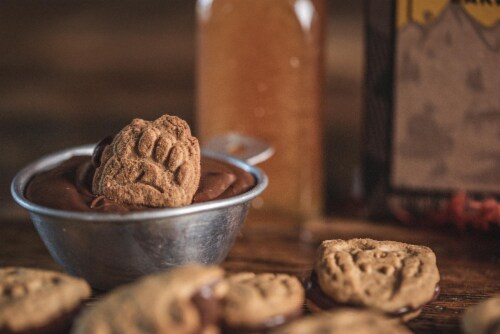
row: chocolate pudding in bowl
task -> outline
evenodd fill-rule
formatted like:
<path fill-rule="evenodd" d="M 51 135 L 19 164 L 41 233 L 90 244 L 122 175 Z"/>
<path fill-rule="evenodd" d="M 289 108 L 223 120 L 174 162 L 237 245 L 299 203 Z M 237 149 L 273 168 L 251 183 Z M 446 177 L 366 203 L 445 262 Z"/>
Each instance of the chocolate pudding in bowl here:
<path fill-rule="evenodd" d="M 100 167 L 93 163 L 92 155 L 99 151 L 94 144 L 67 149 L 44 157 L 32 163 L 20 171 L 13 180 L 11 188 L 12 194 L 17 203 L 28 211 L 36 229 L 52 256 L 68 273 L 85 278 L 94 288 L 106 290 L 144 275 L 188 263 L 217 264 L 224 260 L 233 244 L 246 217 L 252 199 L 260 195 L 267 186 L 267 178 L 261 170 L 244 161 L 223 153 L 206 150 L 200 150 L 199 181 L 189 197 L 189 203 L 168 207 L 128 204 L 95 193 L 95 171 Z M 158 181 L 140 173 L 133 181 L 149 191 L 151 187 L 156 189 Z M 188 185 L 192 180 L 184 177 L 182 166 L 172 176 Z M 155 194 L 169 191 L 161 188 L 150 191 Z M 116 180 L 120 181 L 120 174 L 116 174 Z"/>
<path fill-rule="evenodd" d="M 51 169 L 37 174 L 30 180 L 25 193 L 26 198 L 33 203 L 50 208 L 69 211 L 122 213 L 155 209 L 145 206 L 118 203 L 101 196 L 96 195 L 92 193 L 92 180 L 95 172 L 94 159 L 88 156 L 74 156 Z M 202 157 L 201 162 L 201 176 L 199 186 L 193 198 L 193 203 L 201 203 L 214 200 L 227 198 L 244 193 L 252 188 L 255 184 L 255 179 L 252 174 L 237 167 L 212 158 Z"/>
<path fill-rule="evenodd" d="M 246 217 L 252 199 L 258 196 L 267 186 L 267 178 L 261 170 L 243 161 L 227 155 L 211 151 L 202 151 L 202 175 L 200 191 L 204 182 L 210 184 L 213 176 L 204 166 L 222 164 L 223 170 L 228 167 L 253 179 L 254 185 L 243 193 L 228 197 L 219 196 L 214 199 L 174 208 L 136 208 L 128 212 L 120 205 L 91 209 L 89 203 L 98 198 L 91 193 L 79 192 L 74 178 L 79 167 L 89 163 L 94 146 L 90 145 L 65 150 L 42 158 L 29 165 L 19 172 L 12 182 L 11 191 L 16 202 L 27 210 L 41 238 L 52 256 L 68 273 L 85 278 L 94 288 L 107 290 L 147 274 L 189 263 L 218 264 L 226 258 Z M 44 187 L 49 186 L 50 178 L 62 183 L 54 186 L 66 193 L 44 193 Z M 38 192 L 37 198 L 29 198 Z M 79 189 L 89 189 L 85 186 Z"/>

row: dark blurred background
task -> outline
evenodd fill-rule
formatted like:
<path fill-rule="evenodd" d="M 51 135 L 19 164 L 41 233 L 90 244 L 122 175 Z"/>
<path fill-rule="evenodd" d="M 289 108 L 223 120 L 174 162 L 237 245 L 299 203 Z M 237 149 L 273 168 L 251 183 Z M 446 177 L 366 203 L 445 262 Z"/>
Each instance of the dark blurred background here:
<path fill-rule="evenodd" d="M 0 141 L 2 148 L 0 166 L 0 216 L 18 215 L 20 210 L 11 199 L 9 188 L 11 180 L 17 171 L 27 163 L 45 154 L 67 147 L 96 142 L 106 135 L 117 131 L 135 117 L 153 119 L 165 113 L 178 115 L 197 127 L 194 115 L 195 83 L 196 22 L 194 9 L 195 1 L 178 0 L 118 1 L 80 1 L 1 0 L 0 5 Z M 326 206 L 329 211 L 350 196 L 354 171 L 359 164 L 360 140 L 363 33 L 362 1 L 328 0 L 328 23 L 326 47 L 326 69 L 325 154 L 327 187 Z"/>

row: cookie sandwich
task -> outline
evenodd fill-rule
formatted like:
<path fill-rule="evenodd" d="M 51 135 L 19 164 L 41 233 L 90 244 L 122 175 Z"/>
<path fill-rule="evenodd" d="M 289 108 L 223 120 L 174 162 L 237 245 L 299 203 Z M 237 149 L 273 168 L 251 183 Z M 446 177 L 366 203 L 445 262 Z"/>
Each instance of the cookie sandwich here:
<path fill-rule="evenodd" d="M 175 333 L 184 334 L 199 333 L 210 334 L 219 332 L 217 322 L 219 318 L 218 307 L 220 298 L 225 292 L 224 273 L 223 269 L 214 266 L 208 267 L 197 265 L 189 265 L 145 277 L 134 283 L 120 287 L 111 292 L 98 302 L 87 309 L 76 321 L 72 330 L 72 334 L 150 333 Z"/>
<path fill-rule="evenodd" d="M 353 239 L 349 240 L 329 240 L 323 241 L 318 250 L 313 272 L 307 286 L 308 304 L 311 310 L 326 310 L 341 306 L 350 306 L 373 309 L 392 317 L 397 317 L 405 321 L 409 320 L 419 315 L 423 306 L 437 298 L 439 291 L 439 282 L 440 278 L 435 255 L 431 249 L 427 247 L 391 241 L 378 241 L 370 239 Z"/>
<path fill-rule="evenodd" d="M 259 274 L 249 273 L 238 273 L 227 278 L 228 288 L 227 293 L 222 300 L 222 324 L 225 333 L 240 333 L 260 331 L 265 331 L 284 324 L 300 316 L 301 315 L 305 299 L 305 292 L 300 282 L 296 277 L 285 274 L 279 274 L 263 273 Z"/>
<path fill-rule="evenodd" d="M 91 291 L 89 286 L 84 280 L 56 272 L 44 270 L 15 267 L 0 268 L 0 333 L 16 334 L 63 333 L 69 329 L 74 318 L 79 311 L 84 300 L 90 297 Z"/>

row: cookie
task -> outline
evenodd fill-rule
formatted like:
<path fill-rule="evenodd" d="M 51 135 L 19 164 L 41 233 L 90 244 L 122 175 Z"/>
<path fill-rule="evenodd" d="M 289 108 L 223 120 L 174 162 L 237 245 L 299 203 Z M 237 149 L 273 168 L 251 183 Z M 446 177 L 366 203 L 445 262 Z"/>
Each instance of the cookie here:
<path fill-rule="evenodd" d="M 115 136 L 110 144 L 104 148 L 99 160 L 94 162 L 97 167 L 93 178 L 92 189 L 95 195 L 101 195 L 118 203 L 151 207 L 176 207 L 190 204 L 198 187 L 200 176 L 200 147 L 197 139 L 192 136 L 188 124 L 183 120 L 175 116 L 164 115 L 154 121 L 147 121 L 140 119 L 135 119 Z"/>
<path fill-rule="evenodd" d="M 223 269 L 216 267 L 205 267 L 196 265 L 175 268 L 161 273 L 148 276 L 134 283 L 119 288 L 111 292 L 81 315 L 74 324 L 72 334 L 151 333 L 177 333 L 181 334 L 200 333 L 218 333 L 218 328 L 215 324 L 219 316 L 219 298 L 225 291 L 226 285 L 223 281 L 224 273 Z"/>
<path fill-rule="evenodd" d="M 412 332 L 399 322 L 389 318 L 381 314 L 371 311 L 366 310 L 340 309 L 332 312 L 323 312 L 297 320 L 271 333 L 276 334 L 296 334 L 311 333 L 334 334 L 354 333 L 377 334 L 408 334 Z"/>
<path fill-rule="evenodd" d="M 490 298 L 468 309 L 463 316 L 461 323 L 464 333 L 469 334 L 500 334 L 500 296 Z"/>
<path fill-rule="evenodd" d="M 369 307 L 385 313 L 391 316 L 402 316 L 406 321 L 417 316 L 423 306 L 436 298 L 439 291 L 438 283 L 440 278 L 435 255 L 430 248 L 391 241 L 378 241 L 370 239 L 354 239 L 350 240 L 325 240 L 318 249 L 313 278 L 316 276 L 318 285 L 323 295 L 322 302 L 326 299 L 332 301 L 331 307 L 342 305 Z"/>
<path fill-rule="evenodd" d="M 84 280 L 56 272 L 43 270 L 12 267 L 6 268 L 0 268 L 0 333 L 53 333 L 62 332 L 70 327 L 73 318 L 79 310 L 83 300 L 91 296 L 91 290 L 89 286 Z"/>
<path fill-rule="evenodd" d="M 222 315 L 224 327 L 232 332 L 241 332 L 268 329 L 282 324 L 299 316 L 302 312 L 305 297 L 305 293 L 301 284 L 297 278 L 286 274 L 277 274 L 265 273 L 261 274 L 247 273 L 240 273 L 229 277 L 227 280 L 228 286 L 228 291 L 226 295 L 223 299 L 223 308 Z"/>

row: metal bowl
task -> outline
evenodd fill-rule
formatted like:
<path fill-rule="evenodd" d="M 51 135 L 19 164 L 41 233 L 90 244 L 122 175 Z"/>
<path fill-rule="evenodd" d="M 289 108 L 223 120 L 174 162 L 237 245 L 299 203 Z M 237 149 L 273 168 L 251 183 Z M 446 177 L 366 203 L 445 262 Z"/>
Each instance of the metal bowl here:
<path fill-rule="evenodd" d="M 225 259 L 246 217 L 251 200 L 259 195 L 267 187 L 268 181 L 266 175 L 259 169 L 246 162 L 225 154 L 204 150 L 201 155 L 228 163 L 251 173 L 256 179 L 256 186 L 247 192 L 230 198 L 195 204 L 177 208 L 153 209 L 145 211 L 121 214 L 113 213 L 89 213 L 61 210 L 44 207 L 28 201 L 24 195 L 27 184 L 35 174 L 52 168 L 63 161 L 75 155 L 91 155 L 95 145 L 88 145 L 69 149 L 46 156 L 32 163 L 20 171 L 12 181 L 11 192 L 16 202 L 28 211 L 39 234 L 55 261 L 61 265 L 68 273 L 85 278 L 94 288 L 106 290 L 144 275 L 171 267 L 189 263 L 218 264 Z"/>

